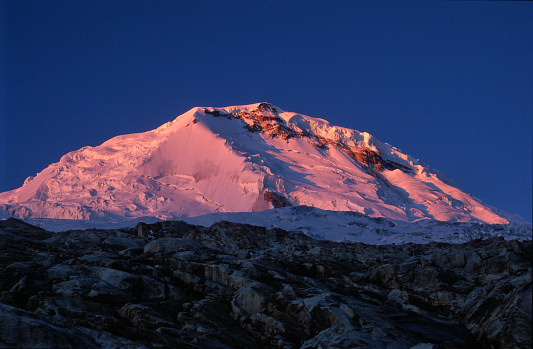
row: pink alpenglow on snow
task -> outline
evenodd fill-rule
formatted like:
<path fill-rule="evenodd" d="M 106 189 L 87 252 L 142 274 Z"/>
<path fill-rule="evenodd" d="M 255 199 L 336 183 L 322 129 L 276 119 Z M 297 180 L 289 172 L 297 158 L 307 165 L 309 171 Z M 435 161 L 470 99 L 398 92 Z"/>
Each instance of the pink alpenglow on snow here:
<path fill-rule="evenodd" d="M 359 212 L 367 215 L 411 222 L 427 219 L 451 222 L 509 223 L 507 219 L 452 185 L 442 174 L 415 158 L 403 153 L 389 144 L 381 142 L 368 133 L 331 125 L 325 120 L 286 111 L 267 103 L 222 108 L 196 107 L 154 130 L 142 133 L 117 136 L 96 147 L 85 147 L 69 153 L 33 177 L 28 178 L 20 188 L 0 194 L 0 215 L 26 218 L 99 219 L 122 220 L 148 216 L 163 219 L 175 219 L 217 212 L 251 212 L 286 206 L 306 205 L 326 210 Z"/>

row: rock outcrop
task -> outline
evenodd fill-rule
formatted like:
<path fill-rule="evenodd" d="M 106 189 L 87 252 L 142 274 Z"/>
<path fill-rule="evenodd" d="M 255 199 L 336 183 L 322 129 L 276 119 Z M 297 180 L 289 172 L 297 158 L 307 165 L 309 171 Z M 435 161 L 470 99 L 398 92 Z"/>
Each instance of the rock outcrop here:
<path fill-rule="evenodd" d="M 456 245 L 438 243 L 377 246 L 323 241 L 280 230 L 223 222 L 204 228 L 179 222 L 144 223 L 132 230 L 85 230 L 53 234 L 11 219 L 0 223 L 0 347 L 169 348 L 334 348 L 374 347 L 382 348 L 531 348 L 531 273 L 532 241 L 520 242 L 495 239 Z"/>
<path fill-rule="evenodd" d="M 372 170 L 383 171 L 383 169 L 393 170 L 398 169 L 404 172 L 413 174 L 416 172 L 412 167 L 403 165 L 393 161 L 383 159 L 379 152 L 365 147 L 346 144 L 338 140 L 325 137 L 308 131 L 300 130 L 296 130 L 287 126 L 286 122 L 280 117 L 277 108 L 268 103 L 259 103 L 256 110 L 227 113 L 222 113 L 217 110 L 204 109 L 203 113 L 217 117 L 234 118 L 245 121 L 244 128 L 251 132 L 262 132 L 273 138 L 280 138 L 286 140 L 293 138 L 303 138 L 308 140 L 316 147 L 320 149 L 324 149 L 328 147 L 335 147 L 365 167 Z"/>

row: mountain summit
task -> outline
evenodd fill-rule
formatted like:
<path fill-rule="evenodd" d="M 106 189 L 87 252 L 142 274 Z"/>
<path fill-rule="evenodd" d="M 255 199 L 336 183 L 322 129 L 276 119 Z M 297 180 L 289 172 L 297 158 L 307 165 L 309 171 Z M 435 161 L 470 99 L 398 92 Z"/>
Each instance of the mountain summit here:
<path fill-rule="evenodd" d="M 453 222 L 509 223 L 506 219 L 454 186 L 439 173 L 422 162 L 375 138 L 368 133 L 331 125 L 325 120 L 286 111 L 267 103 L 222 108 L 196 107 L 152 131 L 115 137 L 96 147 L 85 147 L 67 154 L 34 177 L 29 177 L 20 188 L 0 194 L 0 214 L 25 218 L 58 218 L 85 219 L 108 218 L 112 220 L 151 216 L 163 219 L 172 219 L 216 212 L 247 212 L 292 205 L 305 205 L 327 210 L 360 212 L 372 217 L 383 217 L 410 222 L 425 219 Z"/>

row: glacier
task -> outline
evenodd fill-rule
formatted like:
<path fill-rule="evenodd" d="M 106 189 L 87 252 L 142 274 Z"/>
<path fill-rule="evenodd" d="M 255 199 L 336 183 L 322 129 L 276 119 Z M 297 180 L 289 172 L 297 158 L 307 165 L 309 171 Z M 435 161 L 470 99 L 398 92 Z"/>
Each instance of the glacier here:
<path fill-rule="evenodd" d="M 114 222 L 149 217 L 165 220 L 199 216 L 213 213 L 256 212 L 286 206 L 309 206 L 324 210 L 357 212 L 372 217 L 408 222 L 427 220 L 468 223 L 507 224 L 510 216 L 490 208 L 458 188 L 441 173 L 428 165 L 367 133 L 331 125 L 325 120 L 283 110 L 267 102 L 222 108 L 196 107 L 154 130 L 140 133 L 117 136 L 96 147 L 85 147 L 69 153 L 33 177 L 28 178 L 20 188 L 0 194 L 0 217 L 70 219 Z"/>

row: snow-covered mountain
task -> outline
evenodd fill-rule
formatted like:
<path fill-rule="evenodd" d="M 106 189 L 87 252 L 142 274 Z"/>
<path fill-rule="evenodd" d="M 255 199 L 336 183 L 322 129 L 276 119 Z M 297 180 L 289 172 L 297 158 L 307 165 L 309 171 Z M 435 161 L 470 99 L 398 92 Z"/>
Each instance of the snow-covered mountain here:
<path fill-rule="evenodd" d="M 196 107 L 152 131 L 115 137 L 96 147 L 87 147 L 68 153 L 35 176 L 28 178 L 20 188 L 0 194 L 0 215 L 27 218 L 96 219 L 122 220 L 148 216 L 163 219 L 175 219 L 219 212 L 251 212 L 286 206 L 306 205 L 325 210 L 359 212 L 371 217 L 380 217 L 409 222 L 430 219 L 449 222 L 474 222 L 496 224 L 508 223 L 507 219 L 457 188 L 441 174 L 417 159 L 405 154 L 388 144 L 381 142 L 368 133 L 331 125 L 325 120 L 286 111 L 267 103 L 216 108 Z"/>

